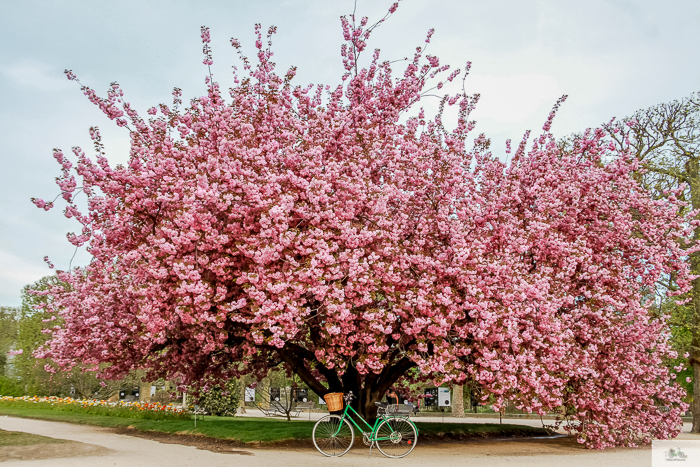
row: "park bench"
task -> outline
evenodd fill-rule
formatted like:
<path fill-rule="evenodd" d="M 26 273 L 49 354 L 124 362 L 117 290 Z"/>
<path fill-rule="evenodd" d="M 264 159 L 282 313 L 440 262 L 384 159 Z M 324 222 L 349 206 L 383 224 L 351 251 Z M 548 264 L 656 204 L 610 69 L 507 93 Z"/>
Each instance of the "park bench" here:
<path fill-rule="evenodd" d="M 301 413 L 303 411 L 307 411 L 309 412 L 313 411 L 315 403 L 311 401 L 307 402 L 303 402 L 298 404 L 297 407 Z"/>
<path fill-rule="evenodd" d="M 280 408 L 279 404 L 272 400 L 268 407 L 264 407 L 260 402 L 254 402 L 254 406 L 259 410 L 266 416 L 270 417 L 280 415 L 278 412 Z"/>
<path fill-rule="evenodd" d="M 383 402 L 379 402 L 381 403 L 377 403 L 378 407 L 378 415 L 384 415 L 406 417 L 410 417 L 411 415 L 416 413 L 416 408 L 413 403 L 395 404 L 390 404 Z"/>

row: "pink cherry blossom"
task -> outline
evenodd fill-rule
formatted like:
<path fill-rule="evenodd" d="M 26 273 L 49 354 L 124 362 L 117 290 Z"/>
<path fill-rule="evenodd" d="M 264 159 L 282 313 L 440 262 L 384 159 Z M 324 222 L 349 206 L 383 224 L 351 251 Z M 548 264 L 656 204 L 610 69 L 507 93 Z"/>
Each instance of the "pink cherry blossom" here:
<path fill-rule="evenodd" d="M 559 412 L 559 421 L 589 447 L 628 446 L 678 435 L 684 392 L 662 363 L 671 354 L 666 317 L 651 313 L 647 295 L 659 279 L 673 272 L 684 293 L 691 278 L 679 240 L 690 238 L 689 217 L 679 217 L 680 200 L 655 201 L 635 182 L 636 159 L 609 146 L 602 130 L 587 130 L 570 151 L 562 152 L 549 130 L 561 98 L 534 141 L 527 133 L 506 164 L 493 153 L 485 135 L 468 140 L 475 123 L 469 117 L 479 97 L 460 93 L 442 98 L 439 114 L 427 118 L 421 106 L 432 80 L 444 80 L 448 68 L 419 48 L 399 71 L 375 51 L 364 68 L 359 65 L 370 33 L 376 25 L 346 17 L 340 22 L 346 42 L 340 53 L 346 71 L 336 87 L 294 85 L 295 67 L 279 76 L 271 59 L 271 27 L 264 45 L 260 25 L 256 25 L 256 61 L 244 57 L 239 40 L 230 41 L 243 61 L 242 73 L 236 71 L 234 87 L 223 94 L 210 72 L 206 79 L 207 93 L 182 111 L 179 89 L 172 105 L 151 108 L 145 121 L 125 100 L 116 82 L 104 98 L 81 84 L 86 97 L 131 134 L 129 163 L 114 167 L 106 161 L 98 131 L 93 130 L 94 159 L 77 147 L 70 159 L 57 149 L 54 154 L 62 170 L 57 182 L 67 204 L 66 215 L 79 221 L 82 230 L 67 236 L 73 245 L 86 245 L 94 260 L 85 267 L 56 273 L 65 285 L 34 292 L 52 297 L 45 309 L 62 319 L 38 357 L 49 357 L 62 369 L 79 362 L 89 365 L 108 364 L 101 376 L 112 379 L 138 367 L 148 369 L 148 375 L 194 385 L 210 376 L 263 375 L 269 367 L 282 363 L 318 393 L 354 390 L 362 413 L 369 413 L 387 388 L 395 384 L 475 380 L 497 408 L 510 401 L 529 413 Z M 206 66 L 212 66 L 209 30 L 201 28 Z M 81 211 L 73 199 L 79 189 L 87 196 L 87 211 Z M 455 112 L 453 130 L 443 124 L 445 112 Z"/>

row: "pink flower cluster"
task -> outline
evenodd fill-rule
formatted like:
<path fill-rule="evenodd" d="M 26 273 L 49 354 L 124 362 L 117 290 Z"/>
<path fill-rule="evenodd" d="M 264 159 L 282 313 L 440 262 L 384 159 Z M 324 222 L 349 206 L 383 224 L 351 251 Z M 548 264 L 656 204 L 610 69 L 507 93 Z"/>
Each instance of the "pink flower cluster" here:
<path fill-rule="evenodd" d="M 459 75 L 419 48 L 398 75 L 376 50 L 365 69 L 357 61 L 373 27 L 343 19 L 345 77 L 337 88 L 293 85 L 294 67 L 283 76 L 276 75 L 269 45 L 264 49 L 259 25 L 256 63 L 243 56 L 244 69 L 225 100 L 216 82 L 207 79 L 209 92 L 182 111 L 161 104 L 144 121 L 124 100 L 116 83 L 104 100 L 86 86 L 82 91 L 111 118 L 121 118 L 131 130 L 131 156 L 127 165 L 111 167 L 103 155 L 98 131 L 92 131 L 97 150 L 95 161 L 76 148 L 73 167 L 59 150 L 55 153 L 64 173 L 57 181 L 68 204 L 66 215 L 81 222 L 82 232 L 69 238 L 76 245 L 86 244 L 94 259 L 87 267 L 57 273 L 66 284 L 42 292 L 53 298 L 46 308 L 64 320 L 40 356 L 50 357 L 60 366 L 109 363 L 106 378 L 142 367 L 157 375 L 194 383 L 206 375 L 260 373 L 282 361 L 311 385 L 313 378 L 334 384 L 352 373 L 385 385 L 396 366 L 404 378 L 442 381 L 475 379 L 498 406 L 509 400 L 531 413 L 562 412 L 562 421 L 589 447 L 629 445 L 678 434 L 683 392 L 661 362 L 671 355 L 665 316 L 654 316 L 644 298 L 659 279 L 673 272 L 684 291 L 690 278 L 679 241 L 689 236 L 687 219 L 678 216 L 680 201 L 653 201 L 631 176 L 638 167 L 633 159 L 610 148 L 601 130 L 587 131 L 571 151 L 562 152 L 549 132 L 553 112 L 541 137 L 523 139 L 507 165 L 489 151 L 489 142 L 483 135 L 466 144 L 474 124 L 468 117 L 479 96 L 446 95 L 432 120 L 416 108 L 433 78 L 449 72 L 448 82 Z M 73 200 L 78 181 L 88 200 L 88 211 L 82 214 Z M 455 129 L 445 129 L 442 113 L 455 110 Z M 211 65 L 208 30 L 202 29 L 206 64 Z"/>

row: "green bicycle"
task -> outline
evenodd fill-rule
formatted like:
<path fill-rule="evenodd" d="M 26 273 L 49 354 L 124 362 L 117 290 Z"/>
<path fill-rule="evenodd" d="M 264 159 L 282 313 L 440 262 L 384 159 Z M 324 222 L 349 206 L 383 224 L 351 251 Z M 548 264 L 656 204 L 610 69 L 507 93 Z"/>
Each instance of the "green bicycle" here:
<path fill-rule="evenodd" d="M 414 423 L 406 416 L 399 415 L 400 406 L 388 405 L 372 426 L 349 405 L 354 397 L 351 391 L 344 396 L 345 406 L 342 415 L 331 414 L 320 419 L 314 426 L 312 437 L 315 446 L 320 453 L 328 457 L 339 457 L 347 453 L 354 443 L 355 433 L 352 426 L 362 433 L 364 444 L 370 447 L 370 456 L 372 447 L 376 445 L 382 454 L 391 458 L 401 458 L 409 454 L 415 447 L 418 437 L 418 430 Z M 366 427 L 369 431 L 362 429 L 349 414 L 351 411 Z"/>

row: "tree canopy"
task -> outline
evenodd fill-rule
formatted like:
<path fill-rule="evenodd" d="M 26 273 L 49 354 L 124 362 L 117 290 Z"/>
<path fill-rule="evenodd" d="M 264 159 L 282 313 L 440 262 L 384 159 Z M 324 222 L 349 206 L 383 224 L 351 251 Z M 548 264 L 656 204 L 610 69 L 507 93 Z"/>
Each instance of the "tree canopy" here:
<path fill-rule="evenodd" d="M 57 182 L 67 206 L 64 213 L 80 222 L 83 230 L 68 237 L 75 246 L 86 245 L 94 260 L 86 267 L 57 272 L 64 283 L 37 293 L 52 296 L 45 308 L 63 321 L 39 356 L 49 357 L 60 366 L 108 364 L 104 376 L 119 376 L 137 367 L 189 385 L 210 376 L 225 378 L 251 373 L 259 375 L 282 362 L 317 393 L 354 390 L 360 411 L 369 414 L 388 387 L 402 380 L 476 381 L 497 406 L 508 400 L 536 414 L 557 410 L 590 448 L 630 444 L 677 434 L 683 392 L 660 361 L 671 354 L 665 316 L 650 315 L 644 295 L 662 275 L 675 272 L 681 294 L 688 288 L 688 269 L 677 240 L 691 235 L 677 199 L 654 201 L 632 176 L 639 163 L 607 140 L 605 130 L 588 130 L 569 152 L 562 152 L 549 132 L 554 110 L 537 138 L 525 137 L 506 163 L 493 154 L 484 135 L 468 140 L 475 123 L 468 118 L 478 98 L 463 91 L 441 97 L 439 112 L 429 119 L 419 104 L 445 84 L 466 76 L 467 70 L 453 70 L 425 52 L 433 31 L 398 74 L 376 49 L 364 69 L 358 62 L 376 25 L 352 16 L 342 19 L 344 76 L 336 87 L 294 85 L 295 68 L 277 76 L 271 50 L 272 27 L 265 38 L 257 24 L 256 61 L 244 57 L 238 40 L 231 40 L 244 64 L 226 98 L 210 72 L 207 94 L 181 110 L 181 90 L 174 90 L 174 104 L 151 108 L 145 120 L 125 101 L 119 84 L 113 83 L 104 98 L 82 84 L 83 93 L 132 136 L 128 165 L 112 167 L 106 159 L 97 128 L 90 129 L 97 153 L 94 160 L 75 147 L 72 159 L 58 149 L 53 152 L 63 171 Z M 213 65 L 208 29 L 202 28 L 205 66 Z M 447 129 L 443 120 L 449 111 L 456 113 L 454 129 Z M 87 195 L 87 212 L 78 208 L 78 193 Z M 36 206 L 49 210 L 54 204 L 35 198 Z"/>
<path fill-rule="evenodd" d="M 696 218 L 700 208 L 700 94 L 694 93 L 687 97 L 638 111 L 629 117 L 605 126 L 612 139 L 622 150 L 629 144 L 630 153 L 641 162 L 641 167 L 635 176 L 654 198 L 664 200 L 671 196 L 687 203 L 680 206 L 685 212 L 693 210 Z M 673 362 L 674 367 L 688 362 L 692 368 L 687 373 L 694 374 L 690 381 L 680 381 L 689 386 L 693 405 L 693 432 L 700 433 L 700 367 L 700 252 L 690 250 L 687 259 L 692 273 L 697 277 L 693 280 L 688 303 L 677 305 L 675 300 L 658 300 L 672 312 L 672 329 L 675 335 L 675 347 L 688 355 Z M 696 222 L 692 241 L 686 245 L 690 247 L 700 240 L 700 226 Z M 670 274 L 664 282 L 665 288 L 675 289 L 674 276 Z"/>

